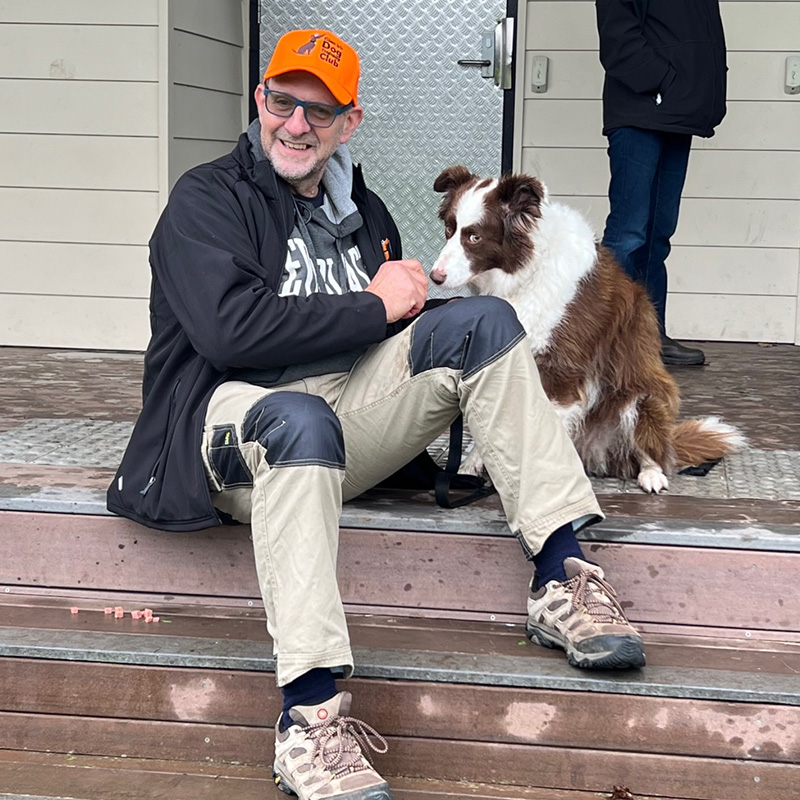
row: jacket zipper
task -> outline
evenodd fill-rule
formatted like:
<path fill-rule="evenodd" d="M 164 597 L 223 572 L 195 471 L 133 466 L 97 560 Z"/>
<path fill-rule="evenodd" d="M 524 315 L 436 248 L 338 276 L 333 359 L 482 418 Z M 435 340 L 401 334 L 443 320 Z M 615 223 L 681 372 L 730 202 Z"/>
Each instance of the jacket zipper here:
<path fill-rule="evenodd" d="M 165 442 L 159 455 L 151 471 L 151 475 L 146 484 L 138 493 L 144 497 L 156 481 L 156 473 L 166 451 L 167 443 Z M 181 381 L 178 379 L 171 394 L 170 399 L 166 429 L 168 435 L 173 415 L 176 402 L 176 395 Z"/>

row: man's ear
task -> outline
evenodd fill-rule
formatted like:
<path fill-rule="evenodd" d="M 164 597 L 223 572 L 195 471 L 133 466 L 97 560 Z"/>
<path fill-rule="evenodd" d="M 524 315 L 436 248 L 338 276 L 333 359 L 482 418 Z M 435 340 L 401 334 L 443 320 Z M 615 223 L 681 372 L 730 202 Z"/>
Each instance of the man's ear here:
<path fill-rule="evenodd" d="M 476 177 L 465 167 L 461 165 L 457 165 L 446 168 L 436 179 L 432 188 L 438 193 L 446 193 L 451 191 L 466 183 Z"/>
<path fill-rule="evenodd" d="M 496 190 L 496 195 L 501 205 L 506 211 L 504 220 L 506 233 L 506 239 L 529 231 L 532 223 L 541 216 L 540 206 L 547 200 L 547 191 L 544 185 L 536 178 L 528 175 L 507 174 L 500 178 Z"/>
<path fill-rule="evenodd" d="M 357 105 L 345 114 L 345 120 L 340 141 L 340 143 L 346 143 L 363 120 L 364 112 L 362 106 Z"/>
<path fill-rule="evenodd" d="M 260 120 L 262 120 L 262 116 L 266 111 L 265 107 L 264 84 L 260 82 L 256 87 L 254 93 L 254 97 L 258 114 Z"/>

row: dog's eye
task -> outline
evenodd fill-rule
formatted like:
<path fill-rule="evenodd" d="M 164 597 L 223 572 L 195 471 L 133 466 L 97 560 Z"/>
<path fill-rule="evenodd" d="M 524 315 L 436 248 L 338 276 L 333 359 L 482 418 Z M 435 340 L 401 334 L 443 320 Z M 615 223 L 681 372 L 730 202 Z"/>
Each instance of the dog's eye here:
<path fill-rule="evenodd" d="M 470 244 L 477 244 L 481 239 L 480 235 L 473 233 L 469 235 L 468 240 Z"/>

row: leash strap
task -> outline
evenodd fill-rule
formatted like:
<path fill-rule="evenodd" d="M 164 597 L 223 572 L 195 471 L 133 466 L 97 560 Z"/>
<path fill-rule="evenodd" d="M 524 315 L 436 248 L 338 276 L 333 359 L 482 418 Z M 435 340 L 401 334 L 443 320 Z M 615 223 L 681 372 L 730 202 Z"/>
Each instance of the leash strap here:
<path fill-rule="evenodd" d="M 495 489 L 482 478 L 476 476 L 459 474 L 458 471 L 461 461 L 463 441 L 463 416 L 459 415 L 450 427 L 450 438 L 448 458 L 445 470 L 437 473 L 435 481 L 435 497 L 437 504 L 441 507 L 449 509 L 457 508 L 481 499 L 494 493 Z M 461 491 L 468 491 L 467 495 L 456 498 L 450 497 L 453 489 Z"/>

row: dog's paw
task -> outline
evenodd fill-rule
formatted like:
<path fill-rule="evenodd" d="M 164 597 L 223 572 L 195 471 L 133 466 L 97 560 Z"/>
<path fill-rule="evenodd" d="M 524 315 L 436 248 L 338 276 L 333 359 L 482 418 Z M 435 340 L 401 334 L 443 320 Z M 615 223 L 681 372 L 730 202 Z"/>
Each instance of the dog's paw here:
<path fill-rule="evenodd" d="M 667 477 L 659 467 L 654 466 L 642 469 L 639 474 L 637 480 L 640 487 L 644 492 L 657 494 L 664 490 L 668 489 L 669 485 Z"/>
<path fill-rule="evenodd" d="M 484 463 L 474 447 L 471 451 L 460 467 L 459 472 L 463 474 L 467 474 L 479 477 L 484 477 L 486 473 Z"/>

